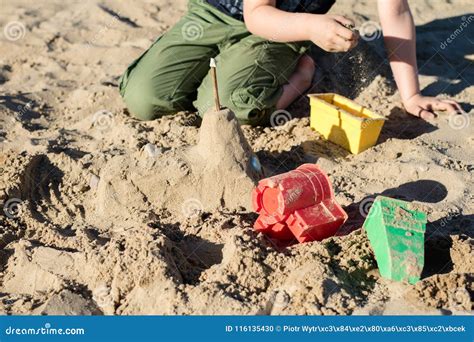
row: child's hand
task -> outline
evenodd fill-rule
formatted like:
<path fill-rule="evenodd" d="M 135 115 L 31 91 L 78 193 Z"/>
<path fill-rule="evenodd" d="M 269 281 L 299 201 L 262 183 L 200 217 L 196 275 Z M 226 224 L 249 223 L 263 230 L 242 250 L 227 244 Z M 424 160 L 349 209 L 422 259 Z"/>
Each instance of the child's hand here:
<path fill-rule="evenodd" d="M 357 33 L 348 28 L 355 25 L 353 21 L 342 16 L 336 15 L 313 15 L 314 19 L 311 23 L 310 32 L 310 37 L 311 41 L 326 51 L 331 52 L 346 52 L 353 48 L 357 45 L 359 37 Z"/>
<path fill-rule="evenodd" d="M 441 99 L 434 97 L 428 97 L 416 94 L 404 102 L 404 106 L 407 112 L 415 116 L 419 117 L 423 119 L 432 119 L 436 117 L 435 111 L 446 111 L 450 113 L 462 112 L 461 106 L 456 102 L 452 100 L 446 99 Z"/>

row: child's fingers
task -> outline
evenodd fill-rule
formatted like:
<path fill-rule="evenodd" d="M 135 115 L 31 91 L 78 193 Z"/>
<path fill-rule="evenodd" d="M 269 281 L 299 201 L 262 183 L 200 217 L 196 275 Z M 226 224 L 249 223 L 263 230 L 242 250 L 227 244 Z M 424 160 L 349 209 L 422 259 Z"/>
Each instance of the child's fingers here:
<path fill-rule="evenodd" d="M 435 118 L 436 114 L 425 108 L 419 105 L 415 105 L 413 106 L 409 106 L 405 108 L 406 112 L 417 117 L 421 118 L 426 120 Z"/>
<path fill-rule="evenodd" d="M 464 112 L 460 104 L 453 100 L 446 99 L 442 99 L 441 101 L 452 105 L 455 108 L 456 112 Z"/>
<path fill-rule="evenodd" d="M 334 15 L 333 18 L 340 23 L 345 26 L 352 27 L 356 26 L 355 25 L 354 21 L 350 19 L 340 15 Z"/>
<path fill-rule="evenodd" d="M 336 29 L 336 34 L 343 38 L 347 40 L 357 40 L 358 37 L 356 33 L 353 31 L 341 25 Z"/>
<path fill-rule="evenodd" d="M 433 113 L 420 107 L 418 115 L 421 118 L 426 120 L 433 119 L 437 116 Z"/>
<path fill-rule="evenodd" d="M 432 106 L 434 110 L 451 112 L 454 113 L 458 111 L 458 109 L 454 104 L 439 100 L 432 104 Z"/>
<path fill-rule="evenodd" d="M 350 40 L 350 50 L 356 47 L 357 46 L 359 41 L 358 40 L 358 39 L 354 40 Z"/>
<path fill-rule="evenodd" d="M 346 52 L 350 50 L 351 48 L 351 41 L 349 41 L 339 36 L 335 36 L 333 40 L 333 46 L 334 50 L 341 52 Z"/>

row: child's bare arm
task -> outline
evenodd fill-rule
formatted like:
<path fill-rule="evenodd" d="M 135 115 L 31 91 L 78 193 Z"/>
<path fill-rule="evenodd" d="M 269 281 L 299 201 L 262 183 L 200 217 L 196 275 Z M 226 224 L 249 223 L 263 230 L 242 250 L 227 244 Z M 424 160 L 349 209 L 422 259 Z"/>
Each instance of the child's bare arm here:
<path fill-rule="evenodd" d="M 348 51 L 356 45 L 358 38 L 357 34 L 342 25 L 353 25 L 352 21 L 342 16 L 332 15 L 324 15 L 301 13 L 290 13 L 276 9 L 276 0 L 244 0 L 244 19 L 248 30 L 252 33 L 270 40 L 280 42 L 290 42 L 310 40 L 322 48 L 327 51 L 334 52 Z"/>
<path fill-rule="evenodd" d="M 405 109 L 411 114 L 427 119 L 435 117 L 433 111 L 438 110 L 454 112 L 461 110 L 460 106 L 454 101 L 450 100 L 443 100 L 432 97 L 425 97 L 420 94 L 420 88 L 418 78 L 418 72 L 416 58 L 416 45 L 415 28 L 412 16 L 407 0 L 378 0 L 378 9 L 383 31 L 385 43 L 389 57 L 391 66 Z"/>

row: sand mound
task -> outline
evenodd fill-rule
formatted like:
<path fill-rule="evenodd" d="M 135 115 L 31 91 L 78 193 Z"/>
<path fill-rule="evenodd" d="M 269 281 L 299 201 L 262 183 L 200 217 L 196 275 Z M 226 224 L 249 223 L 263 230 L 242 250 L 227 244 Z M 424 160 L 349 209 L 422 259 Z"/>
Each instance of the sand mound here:
<path fill-rule="evenodd" d="M 101 171 L 97 194 L 97 215 L 103 219 L 120 218 L 126 222 L 133 222 L 139 217 L 146 218 L 150 206 L 158 210 L 165 209 L 176 215 L 185 217 L 224 208 L 228 210 L 251 210 L 250 193 L 261 175 L 261 170 L 258 159 L 248 144 L 233 113 L 227 109 L 219 112 L 210 112 L 205 115 L 200 131 L 198 144 L 192 147 L 179 148 L 158 153 L 153 145 L 146 145 L 142 152 L 129 156 L 118 156 L 111 159 Z"/>

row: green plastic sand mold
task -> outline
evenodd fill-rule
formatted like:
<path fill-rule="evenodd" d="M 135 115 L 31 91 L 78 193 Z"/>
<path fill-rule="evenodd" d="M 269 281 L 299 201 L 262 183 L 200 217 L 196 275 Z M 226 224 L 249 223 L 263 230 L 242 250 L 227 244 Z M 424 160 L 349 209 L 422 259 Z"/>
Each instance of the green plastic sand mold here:
<path fill-rule="evenodd" d="M 381 276 L 396 281 L 406 281 L 411 284 L 413 284 L 420 280 L 421 273 L 424 265 L 424 236 L 426 229 L 427 218 L 425 213 L 411 209 L 411 203 L 386 197 L 378 196 L 375 200 L 363 225 L 365 229 L 374 252 Z"/>

